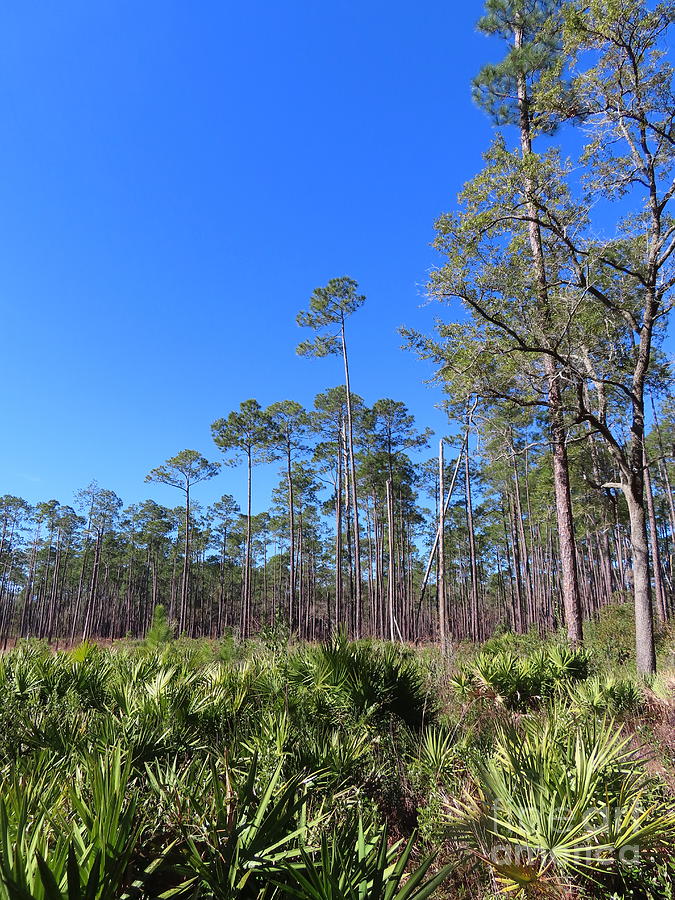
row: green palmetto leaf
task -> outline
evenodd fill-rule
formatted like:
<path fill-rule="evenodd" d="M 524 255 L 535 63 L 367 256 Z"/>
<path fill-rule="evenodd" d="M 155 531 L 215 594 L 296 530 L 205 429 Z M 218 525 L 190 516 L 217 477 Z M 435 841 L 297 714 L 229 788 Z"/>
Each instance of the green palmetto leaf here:
<path fill-rule="evenodd" d="M 434 779 L 439 779 L 450 767 L 455 757 L 455 735 L 453 731 L 436 728 L 428 728 L 423 732 L 419 754 L 419 763 L 423 770 Z"/>
<path fill-rule="evenodd" d="M 505 864 L 499 857 L 505 851 L 510 858 L 506 863 L 526 868 L 528 872 L 550 870 L 589 877 L 615 867 L 620 850 L 631 845 L 639 851 L 664 849 L 675 837 L 675 813 L 665 802 L 652 800 L 650 781 L 627 746 L 628 739 L 611 721 L 589 728 L 579 727 L 566 734 L 553 723 L 543 725 L 534 720 L 518 729 L 505 729 L 499 734 L 493 756 L 474 765 L 474 784 L 465 796 L 448 804 L 448 820 L 452 834 L 497 869 Z"/>

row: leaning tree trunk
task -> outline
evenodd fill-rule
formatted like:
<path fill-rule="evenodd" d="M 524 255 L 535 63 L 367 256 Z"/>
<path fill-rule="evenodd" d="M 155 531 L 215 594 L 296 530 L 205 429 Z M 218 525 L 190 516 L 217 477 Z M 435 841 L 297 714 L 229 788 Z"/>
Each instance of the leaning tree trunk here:
<path fill-rule="evenodd" d="M 470 610 L 470 618 L 472 639 L 476 641 L 481 640 L 479 611 L 478 584 L 478 574 L 476 554 L 476 547 L 473 512 L 468 448 L 465 457 L 465 496 L 467 527 L 470 556 L 471 589 Z"/>

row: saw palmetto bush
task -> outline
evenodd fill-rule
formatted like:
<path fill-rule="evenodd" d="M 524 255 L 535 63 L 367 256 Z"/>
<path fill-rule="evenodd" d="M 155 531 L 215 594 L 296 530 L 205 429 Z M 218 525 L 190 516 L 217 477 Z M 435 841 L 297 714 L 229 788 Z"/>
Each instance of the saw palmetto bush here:
<path fill-rule="evenodd" d="M 601 675 L 588 679 L 588 656 L 562 646 L 528 639 L 526 656 L 517 657 L 507 649 L 472 657 L 454 676 L 469 703 L 447 696 L 447 665 L 433 654 L 339 635 L 322 645 L 278 645 L 252 640 L 221 653 L 220 644 L 179 640 L 102 649 L 90 644 L 56 653 L 32 641 L 0 657 L 0 900 L 215 900 L 221 898 L 276 900 L 292 897 L 419 898 L 444 895 L 440 886 L 452 846 L 491 861 L 494 849 L 510 848 L 513 860 L 488 867 L 507 887 L 547 889 L 566 880 L 615 877 L 615 884 L 635 884 L 642 857 L 629 868 L 620 856 L 626 846 L 653 853 L 651 880 L 667 868 L 665 845 L 673 836 L 665 797 L 644 773 L 644 766 L 610 727 L 597 724 L 605 712 L 640 714 L 641 705 L 633 706 L 634 681 Z"/>
<path fill-rule="evenodd" d="M 68 852 L 68 844 L 53 828 L 47 812 L 61 801 L 61 787 L 52 767 L 53 760 L 47 754 L 35 758 L 32 774 L 26 775 L 16 770 L 3 772 L 0 806 L 0 897 L 4 900 L 10 900 L 14 897 L 24 896 L 41 900 L 45 895 L 40 868 L 46 859 L 54 872 L 64 875 Z"/>
<path fill-rule="evenodd" d="M 412 763 L 413 770 L 417 772 L 422 779 L 435 786 L 443 783 L 455 774 L 457 767 L 460 750 L 457 746 L 457 730 L 446 727 L 430 727 L 425 730 L 420 737 Z"/>
<path fill-rule="evenodd" d="M 293 764 L 298 771 L 308 770 L 322 771 L 328 780 L 338 785 L 351 782 L 368 783 L 372 781 L 378 767 L 378 762 L 374 744 L 377 739 L 370 729 L 364 726 L 356 727 L 347 734 L 340 730 L 323 724 L 306 732 L 306 738 L 295 746 Z"/>
<path fill-rule="evenodd" d="M 367 641 L 350 642 L 342 633 L 319 647 L 308 648 L 292 657 L 288 667 L 288 681 L 299 693 L 298 699 L 303 703 L 313 704 L 318 715 L 326 714 L 338 718 L 342 717 L 380 719 L 392 716 L 412 728 L 421 728 L 426 723 L 434 721 L 437 712 L 435 696 L 420 660 L 407 648 Z"/>
<path fill-rule="evenodd" d="M 462 701 L 477 699 L 505 705 L 509 709 L 524 710 L 540 705 L 571 684 L 588 678 L 590 660 L 586 651 L 561 645 L 554 645 L 535 650 L 528 656 L 518 656 L 511 651 L 481 652 L 468 663 L 462 665 L 450 679 L 450 683 Z"/>
<path fill-rule="evenodd" d="M 644 701 L 644 689 L 634 678 L 621 678 L 611 673 L 604 675 L 597 675 L 579 684 L 571 685 L 569 689 L 569 696 L 571 707 L 581 712 L 599 715 L 609 714 L 614 716 L 634 713 Z"/>
<path fill-rule="evenodd" d="M 574 878 L 593 879 L 618 870 L 627 862 L 633 864 L 643 855 L 664 853 L 675 842 L 675 805 L 660 795 L 652 778 L 648 777 L 629 747 L 629 739 L 613 721 L 595 722 L 570 727 L 568 719 L 528 719 L 497 732 L 493 754 L 483 761 L 474 761 L 471 780 L 462 797 L 448 799 L 446 806 L 447 825 L 451 837 L 490 866 L 498 882 L 508 890 L 535 893 Z"/>

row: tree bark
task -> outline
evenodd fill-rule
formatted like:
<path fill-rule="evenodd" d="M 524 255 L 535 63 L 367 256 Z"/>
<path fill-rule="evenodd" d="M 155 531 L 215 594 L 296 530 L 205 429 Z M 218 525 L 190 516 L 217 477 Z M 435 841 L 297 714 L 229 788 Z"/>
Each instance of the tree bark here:
<path fill-rule="evenodd" d="M 438 603 L 439 633 L 441 652 L 444 657 L 447 653 L 446 610 L 445 573 L 445 509 L 444 462 L 444 443 L 442 438 L 439 443 L 439 493 L 438 552 Z"/>
<path fill-rule="evenodd" d="M 576 558 L 576 547 L 569 481 L 569 470 L 566 445 L 566 431 L 564 421 L 559 376 L 554 358 L 545 353 L 544 364 L 549 404 L 549 424 L 553 461 L 553 475 L 562 580 L 561 588 L 568 636 L 573 645 L 582 642 L 582 617 Z M 550 339 L 551 313 L 546 269 L 541 231 L 536 221 L 538 215 L 533 201 L 534 187 L 530 179 L 525 178 L 525 190 L 529 216 L 528 229 L 530 247 L 533 258 L 535 278 L 544 322 L 544 339 Z M 518 103 L 520 119 L 521 152 L 524 160 L 532 153 L 531 124 L 529 100 L 525 78 L 518 75 Z M 523 42 L 522 27 L 515 27 L 515 47 L 521 50 Z"/>
<path fill-rule="evenodd" d="M 646 498 L 650 540 L 653 577 L 654 581 L 654 597 L 657 614 L 661 622 L 665 622 L 667 616 L 665 587 L 663 581 L 658 535 L 648 458 L 645 450 L 643 455 L 644 463 L 644 489 Z"/>
<path fill-rule="evenodd" d="M 644 507 L 642 484 L 634 481 L 624 492 L 626 497 L 629 515 L 633 570 L 633 585 L 635 608 L 636 634 L 636 661 L 638 672 L 647 674 L 655 672 L 656 668 L 652 607 L 652 601 L 646 519 Z"/>
<path fill-rule="evenodd" d="M 349 368 L 345 332 L 344 316 L 342 316 L 341 325 L 341 337 L 345 375 L 347 421 L 349 468 L 351 486 L 354 541 L 355 604 L 354 617 L 354 629 L 356 638 L 360 637 L 361 628 L 362 602 L 361 562 L 358 496 L 353 440 L 353 425 Z"/>
<path fill-rule="evenodd" d="M 395 591 L 395 568 L 394 545 L 394 520 L 393 509 L 392 486 L 391 479 L 387 479 L 386 484 L 386 496 L 388 528 L 388 553 L 389 557 L 388 564 L 388 611 L 389 637 L 390 641 L 394 642 L 394 613 Z"/>

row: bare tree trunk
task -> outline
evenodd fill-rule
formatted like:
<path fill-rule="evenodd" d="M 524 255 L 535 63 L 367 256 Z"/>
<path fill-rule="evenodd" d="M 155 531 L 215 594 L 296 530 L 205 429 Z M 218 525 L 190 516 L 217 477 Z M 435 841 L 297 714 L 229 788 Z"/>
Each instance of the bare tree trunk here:
<path fill-rule="evenodd" d="M 629 512 L 631 544 L 633 560 L 633 586 L 635 602 L 636 634 L 636 660 L 638 672 L 645 673 L 653 673 L 656 668 L 652 608 L 652 602 L 646 520 L 644 506 L 642 484 L 632 483 L 625 493 Z"/>
<path fill-rule="evenodd" d="M 249 450 L 248 455 L 247 478 L 247 519 L 246 538 L 245 557 L 242 590 L 242 605 L 240 629 L 243 640 L 248 637 L 250 624 L 251 570 L 251 507 L 252 495 L 251 491 L 252 471 L 252 462 L 251 453 Z"/>
<path fill-rule="evenodd" d="M 395 638 L 394 633 L 394 611 L 395 589 L 395 568 L 394 545 L 394 536 L 393 532 L 394 526 L 392 487 L 391 479 L 387 479 L 386 484 L 387 517 L 388 521 L 388 553 L 389 557 L 388 564 L 388 607 L 389 639 L 393 642 Z"/>
<path fill-rule="evenodd" d="M 671 587 L 675 580 L 675 501 L 673 497 L 673 490 L 670 481 L 667 467 L 664 462 L 665 454 L 661 433 L 660 426 L 652 396 L 651 402 L 654 419 L 655 429 L 659 450 L 659 458 L 658 469 L 666 497 L 670 528 L 670 539 L 669 566 Z"/>
<path fill-rule="evenodd" d="M 289 625 L 292 630 L 294 620 L 296 601 L 295 547 L 294 501 L 294 490 L 292 474 L 291 447 L 291 441 L 288 437 L 287 444 L 287 475 L 288 497 L 289 523 Z M 298 623 L 299 621 L 299 610 L 298 612 Z"/>
<path fill-rule="evenodd" d="M 549 392 L 553 473 L 561 573 L 562 579 L 562 595 L 568 638 L 573 645 L 581 644 L 583 638 L 582 616 L 578 578 L 577 558 L 566 442 L 566 433 L 563 418 L 559 382 L 554 360 L 548 355 L 546 361 Z"/>
<path fill-rule="evenodd" d="M 514 522 L 515 530 L 514 541 L 518 543 L 519 547 L 518 557 L 521 563 L 521 589 L 524 597 L 526 612 L 526 623 L 528 627 L 533 622 L 533 603 L 530 555 L 524 528 L 522 507 L 520 491 L 520 482 L 515 450 L 512 442 L 511 451 L 514 486 Z"/>
<path fill-rule="evenodd" d="M 522 633 L 525 629 L 525 624 L 523 614 L 524 597 L 523 596 L 523 587 L 522 566 L 520 554 L 520 543 L 518 535 L 517 516 L 516 506 L 510 493 L 508 494 L 511 532 L 511 542 L 515 585 L 514 608 L 514 624 L 517 632 Z"/>
<path fill-rule="evenodd" d="M 347 419 L 349 470 L 351 485 L 354 540 L 355 605 L 354 616 L 354 629 L 356 638 L 360 637 L 361 628 L 362 606 L 360 535 L 358 503 L 358 495 L 353 440 L 353 425 L 351 401 L 351 393 L 347 350 L 345 336 L 344 315 L 341 322 L 341 331 L 343 358 L 345 373 Z"/>
<path fill-rule="evenodd" d="M 186 626 L 187 607 L 188 597 L 189 569 L 190 539 L 189 541 L 190 513 L 189 505 L 190 499 L 190 485 L 186 480 L 185 492 L 186 496 L 184 526 L 184 554 L 181 584 L 181 595 L 179 617 L 179 633 L 184 633 Z"/>
<path fill-rule="evenodd" d="M 644 489 L 646 498 L 651 550 L 652 565 L 654 584 L 654 596 L 657 614 L 661 622 L 665 622 L 667 615 L 665 587 L 663 581 L 657 527 L 648 458 L 645 450 L 643 455 L 644 463 Z"/>
<path fill-rule="evenodd" d="M 97 533 L 89 594 L 85 615 L 82 633 L 82 641 L 86 641 L 90 633 L 94 612 L 94 607 L 97 594 L 97 590 L 100 564 L 101 548 L 103 538 L 103 534 L 100 529 Z"/>
<path fill-rule="evenodd" d="M 340 449 L 338 449 L 337 472 L 335 487 L 335 509 L 336 523 L 335 546 L 335 613 L 334 620 L 336 630 L 339 627 L 341 620 L 343 593 L 342 562 L 342 454 Z"/>
<path fill-rule="evenodd" d="M 471 625 L 472 639 L 478 642 L 481 638 L 480 631 L 478 592 L 478 576 L 476 558 L 476 550 L 472 503 L 468 451 L 465 455 L 465 488 L 466 506 L 467 526 L 469 542 L 471 581 Z"/>
<path fill-rule="evenodd" d="M 438 545 L 438 599 L 439 635 L 442 655 L 445 656 L 447 652 L 446 612 L 445 577 L 445 497 L 444 474 L 444 449 L 443 438 L 439 443 L 439 513 L 438 532 L 439 536 Z"/>

